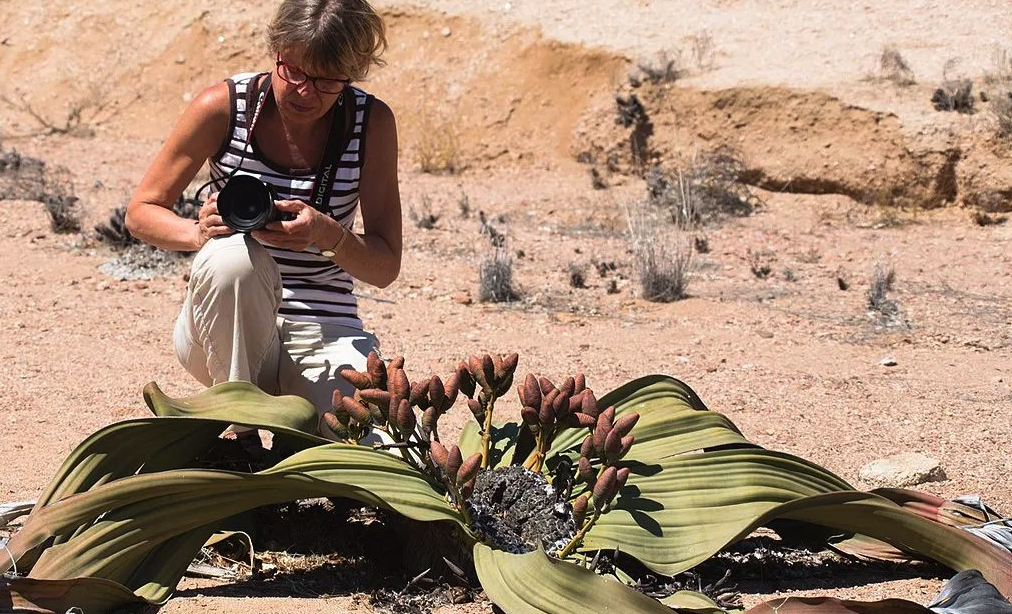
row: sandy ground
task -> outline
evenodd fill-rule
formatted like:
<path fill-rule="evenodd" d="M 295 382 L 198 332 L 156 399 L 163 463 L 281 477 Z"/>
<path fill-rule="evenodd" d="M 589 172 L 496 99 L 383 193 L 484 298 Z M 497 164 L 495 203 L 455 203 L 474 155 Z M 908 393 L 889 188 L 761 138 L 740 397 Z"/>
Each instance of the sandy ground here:
<path fill-rule="evenodd" d="M 928 101 L 947 61 L 981 85 L 998 46 L 1011 40 L 1012 14 L 998 1 L 853 3 L 789 0 L 658 2 L 563 0 L 547 13 L 541 3 L 446 0 L 423 3 L 379 2 L 391 25 L 390 65 L 373 76 L 368 86 L 390 102 L 400 118 L 406 239 L 403 273 L 391 288 L 361 288 L 362 317 L 390 354 L 404 354 L 411 376 L 445 375 L 468 353 L 518 351 L 522 370 L 559 378 L 580 370 L 601 393 L 640 375 L 663 371 L 684 380 L 757 443 L 819 462 L 860 487 L 859 469 L 871 460 L 901 452 L 919 452 L 940 460 L 949 479 L 921 486 L 944 497 L 977 492 L 999 510 L 1012 510 L 1007 484 L 1012 320 L 1008 225 L 977 226 L 957 200 L 934 210 L 860 202 L 849 194 L 754 190 L 766 204 L 754 215 L 705 229 L 711 252 L 695 255 L 688 299 L 664 305 L 643 300 L 627 236 L 625 209 L 646 197 L 643 180 L 620 171 L 607 175 L 608 189 L 596 190 L 574 154 L 613 135 L 614 93 L 626 86 L 627 59 L 682 48 L 690 71 L 673 92 L 709 106 L 708 93 L 733 88 L 830 98 L 896 125 L 886 141 L 857 121 L 840 123 L 836 142 L 850 145 L 829 155 L 781 136 L 794 130 L 767 124 L 720 128 L 720 139 L 773 147 L 765 177 L 783 171 L 817 177 L 827 158 L 873 175 L 919 168 L 889 164 L 895 152 L 939 152 L 957 143 L 993 169 L 1009 152 L 990 140 L 987 116 L 935 113 Z M 28 6 L 1 1 L 0 58 L 8 100 L 0 119 L 2 145 L 71 170 L 89 230 L 123 202 L 187 97 L 220 76 L 267 64 L 261 52 L 241 43 L 261 33 L 267 9 L 212 8 L 193 1 L 156 7 L 122 0 L 83 5 L 65 1 Z M 171 355 L 170 332 L 185 284 L 181 273 L 146 281 L 116 281 L 98 270 L 113 254 L 87 237 L 51 233 L 44 208 L 34 201 L 0 201 L 0 415 L 4 456 L 0 500 L 33 499 L 69 451 L 92 431 L 112 421 L 145 414 L 139 390 L 152 379 L 175 396 L 199 390 Z M 360 607 L 350 598 L 244 600 L 188 579 L 162 612 L 343 611 Z M 477 212 L 488 214 L 507 235 L 521 300 L 508 305 L 478 303 L 478 263 L 490 251 Z M 896 596 L 926 602 L 941 581 L 897 575 L 857 585 L 769 586 L 745 596 L 747 605 L 780 590 L 868 599 Z M 419 172 L 420 134 L 449 120 L 456 126 L 462 172 L 437 176 Z M 86 117 L 91 136 L 39 135 L 39 122 L 14 107 L 20 99 L 54 121 L 83 100 L 107 100 L 106 110 Z M 901 323 L 886 327 L 867 307 L 866 295 L 876 261 L 892 263 Z M 899 47 L 919 82 L 905 89 L 866 81 L 882 45 Z M 707 142 L 703 119 L 688 144 L 668 143 L 680 125 L 671 113 L 656 115 L 656 162 Z M 691 63 L 691 37 L 710 34 L 716 50 L 708 69 Z M 1008 193 L 975 169 L 958 171 L 962 188 Z M 763 280 L 750 271 L 750 253 L 765 253 L 773 272 Z M 438 215 L 435 229 L 417 228 L 410 213 Z M 570 285 L 570 267 L 588 271 L 585 289 Z M 818 120 L 819 105 L 808 105 L 801 123 Z M 458 426 L 470 417 L 462 408 L 447 418 Z M 708 118 L 711 106 L 684 109 Z M 600 277 L 594 263 L 615 263 Z"/>

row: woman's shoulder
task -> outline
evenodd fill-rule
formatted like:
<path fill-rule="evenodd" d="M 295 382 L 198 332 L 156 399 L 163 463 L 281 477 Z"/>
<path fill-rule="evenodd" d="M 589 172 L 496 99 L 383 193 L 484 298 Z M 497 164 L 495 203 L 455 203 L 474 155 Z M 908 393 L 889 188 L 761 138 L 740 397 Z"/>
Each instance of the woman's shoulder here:
<path fill-rule="evenodd" d="M 190 104 L 191 107 L 202 114 L 213 117 L 228 117 L 231 112 L 231 88 L 227 81 L 220 81 L 205 88 L 195 96 Z"/>

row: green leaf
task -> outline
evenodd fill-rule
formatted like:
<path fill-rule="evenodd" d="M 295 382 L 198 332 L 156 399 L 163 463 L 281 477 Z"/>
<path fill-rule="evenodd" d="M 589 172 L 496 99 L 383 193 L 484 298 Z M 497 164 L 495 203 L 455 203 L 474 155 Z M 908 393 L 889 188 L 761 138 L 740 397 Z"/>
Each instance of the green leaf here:
<path fill-rule="evenodd" d="M 581 551 L 618 548 L 659 572 L 670 576 L 691 568 L 758 528 L 780 517 L 870 536 L 959 570 L 977 568 L 1006 595 L 1012 588 L 1012 556 L 970 535 L 927 520 L 882 497 L 854 491 L 848 483 L 822 467 L 791 455 L 767 450 L 749 443 L 727 418 L 707 410 L 687 385 L 664 375 L 637 379 L 602 397 L 600 406 L 614 405 L 618 415 L 636 411 L 641 418 L 631 433 L 637 438 L 628 457 L 620 463 L 633 472 L 610 511 L 603 515 L 586 537 Z M 553 444 L 551 455 L 573 459 L 586 431 L 563 433 Z"/>
<path fill-rule="evenodd" d="M 662 603 L 681 612 L 697 614 L 725 614 L 728 612 L 721 608 L 712 600 L 700 593 L 692 591 L 683 590 L 675 593 L 661 600 Z"/>
<path fill-rule="evenodd" d="M 569 562 L 551 559 L 541 550 L 520 555 L 494 550 L 478 542 L 473 549 L 476 570 L 484 591 L 495 604 L 510 614 L 585 614 L 589 612 L 633 614 L 671 614 L 671 610 L 657 601 L 631 589 L 612 577 L 602 576 Z"/>
<path fill-rule="evenodd" d="M 333 443 L 301 451 L 267 470 L 254 474 L 207 470 L 177 470 L 125 477 L 62 500 L 34 512 L 8 545 L 21 570 L 31 567 L 32 577 L 60 580 L 82 577 L 99 578 L 119 583 L 152 603 L 166 600 L 190 561 L 222 519 L 262 505 L 312 497 L 337 496 L 353 498 L 367 504 L 390 508 L 412 519 L 424 521 L 448 520 L 463 525 L 460 515 L 448 505 L 441 491 L 421 473 L 393 455 L 363 447 Z M 77 530 L 71 539 L 45 549 L 34 564 L 23 556 L 54 536 Z"/>
<path fill-rule="evenodd" d="M 330 442 L 314 435 L 316 412 L 311 403 L 297 396 L 274 396 L 266 394 L 249 382 L 230 382 L 216 385 L 193 396 L 175 399 L 166 396 L 153 381 L 146 385 L 143 392 L 145 401 L 157 418 L 127 420 L 110 425 L 91 435 L 70 454 L 38 501 L 37 508 L 72 494 L 139 472 L 153 472 L 184 467 L 201 451 L 207 448 L 228 425 L 237 424 L 270 430 L 276 434 L 276 445 L 288 445 L 290 449 L 301 449 Z M 165 423 L 170 420 L 179 422 L 171 428 Z M 190 420 L 196 416 L 203 420 Z"/>
<path fill-rule="evenodd" d="M 746 440 L 734 424 L 723 415 L 708 410 L 689 387 L 680 381 L 667 376 L 655 375 L 637 379 L 601 397 L 597 404 L 602 408 L 613 405 L 618 416 L 634 412 L 641 416 L 632 432 L 636 439 L 630 456 L 643 463 L 653 463 L 669 457 L 707 448 L 735 446 L 740 447 L 758 447 Z M 555 437 L 549 455 L 567 453 L 574 456 L 588 431 L 584 429 L 569 429 Z"/>
<path fill-rule="evenodd" d="M 189 397 L 173 398 L 164 394 L 155 382 L 146 385 L 143 391 L 144 400 L 154 415 L 162 417 L 195 417 L 224 420 L 234 424 L 263 428 L 279 427 L 311 434 L 316 432 L 318 415 L 312 403 L 303 398 L 294 395 L 276 396 L 267 394 L 249 382 L 236 381 L 218 384 Z"/>
<path fill-rule="evenodd" d="M 516 446 L 519 435 L 524 427 L 515 423 L 497 423 L 492 426 L 492 434 L 490 442 L 490 456 L 489 467 L 494 468 L 503 464 L 504 459 L 511 457 L 511 452 Z M 464 425 L 457 444 L 460 449 L 464 458 L 481 451 L 481 436 L 479 426 L 474 422 L 469 422 Z"/>
<path fill-rule="evenodd" d="M 89 614 L 107 612 L 118 607 L 143 602 L 128 589 L 114 582 L 93 578 L 78 578 L 63 580 L 41 580 L 33 578 L 21 577 L 12 578 L 0 577 L 0 612 L 36 612 L 46 614 L 63 614 L 74 606 Z"/>

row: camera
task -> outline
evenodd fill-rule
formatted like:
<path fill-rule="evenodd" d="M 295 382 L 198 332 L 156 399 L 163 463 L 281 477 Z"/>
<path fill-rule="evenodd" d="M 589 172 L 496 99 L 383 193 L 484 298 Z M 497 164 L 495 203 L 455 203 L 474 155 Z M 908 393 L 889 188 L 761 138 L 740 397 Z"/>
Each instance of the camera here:
<path fill-rule="evenodd" d="M 269 222 L 292 219 L 291 215 L 280 211 L 274 205 L 277 195 L 273 187 L 250 175 L 234 175 L 228 179 L 225 185 L 218 194 L 217 205 L 220 216 L 226 225 L 239 232 L 249 232 L 264 228 Z"/>

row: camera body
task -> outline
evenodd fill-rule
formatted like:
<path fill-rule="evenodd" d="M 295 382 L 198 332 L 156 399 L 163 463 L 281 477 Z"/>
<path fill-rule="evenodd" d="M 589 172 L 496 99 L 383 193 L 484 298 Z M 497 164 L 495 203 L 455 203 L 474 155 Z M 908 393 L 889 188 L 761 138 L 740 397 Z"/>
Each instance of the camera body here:
<path fill-rule="evenodd" d="M 217 201 L 218 210 L 225 224 L 236 231 L 246 233 L 264 228 L 270 222 L 294 219 L 291 215 L 277 209 L 274 204 L 277 197 L 274 187 L 250 175 L 232 175 L 218 194 Z"/>

